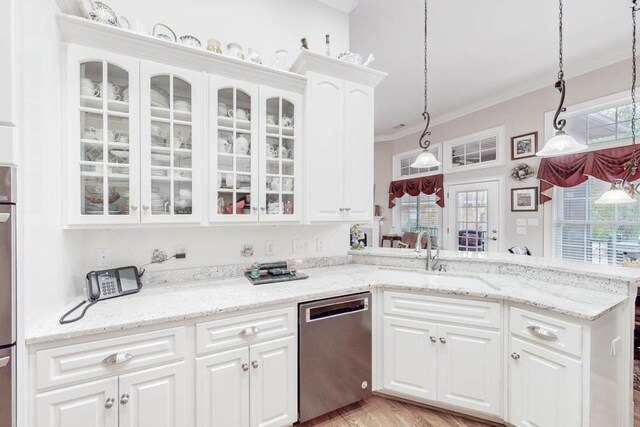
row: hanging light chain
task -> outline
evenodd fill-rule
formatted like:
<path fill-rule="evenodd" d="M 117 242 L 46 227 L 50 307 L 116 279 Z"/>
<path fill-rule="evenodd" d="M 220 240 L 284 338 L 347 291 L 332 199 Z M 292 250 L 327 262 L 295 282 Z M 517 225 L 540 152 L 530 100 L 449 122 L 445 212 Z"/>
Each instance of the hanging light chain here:
<path fill-rule="evenodd" d="M 563 1 L 559 0 L 559 64 L 558 80 L 564 80 L 563 61 Z"/>
<path fill-rule="evenodd" d="M 631 89 L 632 111 L 631 129 L 632 137 L 632 144 L 635 145 L 636 141 L 636 108 L 637 110 L 636 101 L 636 83 L 637 77 L 636 50 L 636 34 L 637 24 L 636 20 L 637 6 L 637 0 L 632 0 L 632 84 Z M 634 165 L 637 163 L 636 150 L 633 150 L 632 155 L 632 162 Z"/>
<path fill-rule="evenodd" d="M 427 49 L 428 35 L 428 15 L 427 0 L 425 0 L 424 17 L 424 79 L 424 105 L 423 118 L 427 119 L 426 118 L 427 113 L 428 109 L 428 68 Z"/>

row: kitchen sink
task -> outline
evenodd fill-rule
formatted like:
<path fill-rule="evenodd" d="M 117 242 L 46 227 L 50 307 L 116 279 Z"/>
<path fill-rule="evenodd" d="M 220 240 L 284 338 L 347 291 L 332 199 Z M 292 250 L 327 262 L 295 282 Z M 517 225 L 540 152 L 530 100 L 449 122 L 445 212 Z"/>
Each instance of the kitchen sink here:
<path fill-rule="evenodd" d="M 449 273 L 445 275 L 437 273 L 410 270 L 387 268 L 381 268 L 379 271 L 379 276 L 384 282 L 412 284 L 422 286 L 440 288 L 452 289 L 487 290 L 496 288 L 479 278 L 473 277 L 466 275 Z"/>

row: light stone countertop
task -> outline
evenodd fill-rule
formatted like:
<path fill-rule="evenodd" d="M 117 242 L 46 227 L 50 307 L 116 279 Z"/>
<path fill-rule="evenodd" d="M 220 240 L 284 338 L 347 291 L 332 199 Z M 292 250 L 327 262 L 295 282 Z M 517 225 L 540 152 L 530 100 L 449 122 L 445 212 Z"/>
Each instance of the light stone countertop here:
<path fill-rule="evenodd" d="M 143 287 L 140 293 L 125 297 L 102 301 L 90 308 L 85 317 L 76 323 L 60 325 L 58 320 L 61 315 L 83 299 L 78 298 L 63 309 L 60 313 L 29 334 L 25 342 L 29 345 L 117 331 L 131 330 L 140 326 L 159 325 L 190 319 L 202 319 L 224 313 L 231 314 L 250 309 L 267 308 L 278 304 L 295 303 L 381 288 L 391 290 L 407 290 L 439 295 L 455 295 L 517 302 L 586 320 L 595 320 L 623 304 L 629 297 L 625 294 L 607 292 L 544 280 L 537 280 L 504 274 L 476 273 L 430 273 L 416 269 L 404 269 L 371 265 L 349 264 L 327 267 L 303 269 L 311 277 L 306 280 L 254 286 L 245 277 Z"/>

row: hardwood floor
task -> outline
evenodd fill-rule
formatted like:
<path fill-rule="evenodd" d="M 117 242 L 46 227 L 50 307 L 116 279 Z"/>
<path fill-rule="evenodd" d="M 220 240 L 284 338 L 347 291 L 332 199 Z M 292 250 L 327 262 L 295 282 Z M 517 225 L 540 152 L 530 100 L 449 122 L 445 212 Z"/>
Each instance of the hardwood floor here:
<path fill-rule="evenodd" d="M 476 420 L 411 404 L 377 396 L 374 396 L 366 400 L 346 407 L 302 424 L 297 424 L 296 427 L 451 427 L 484 427 L 497 425 Z"/>
<path fill-rule="evenodd" d="M 498 426 L 498 424 L 473 419 L 463 416 L 377 396 L 373 396 L 365 401 L 354 404 L 307 422 L 294 425 L 298 427 L 479 427 Z M 640 427 L 640 390 L 634 390 L 634 427 Z"/>

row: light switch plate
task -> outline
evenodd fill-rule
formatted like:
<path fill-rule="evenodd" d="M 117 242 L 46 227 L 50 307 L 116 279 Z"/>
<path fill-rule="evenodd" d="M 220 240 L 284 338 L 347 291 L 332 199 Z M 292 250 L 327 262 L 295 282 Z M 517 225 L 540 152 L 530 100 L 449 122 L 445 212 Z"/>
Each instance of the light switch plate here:
<path fill-rule="evenodd" d="M 109 267 L 110 263 L 111 252 L 109 248 L 105 248 L 101 249 L 97 249 L 96 252 L 96 267 Z"/>
<path fill-rule="evenodd" d="M 525 227 L 517 227 L 516 229 L 516 233 L 522 235 L 526 235 L 527 233 L 527 228 Z"/>
<path fill-rule="evenodd" d="M 539 222 L 537 218 L 530 218 L 527 220 L 528 226 L 537 227 L 539 224 Z"/>
<path fill-rule="evenodd" d="M 516 221 L 517 226 L 526 226 L 527 224 L 527 220 L 524 218 L 518 218 Z"/>
<path fill-rule="evenodd" d="M 322 237 L 318 237 L 316 243 L 316 249 L 319 253 L 320 252 L 324 250 L 324 240 Z"/>
<path fill-rule="evenodd" d="M 267 240 L 265 243 L 265 254 L 266 256 L 270 256 L 274 254 L 274 241 L 272 240 Z"/>

